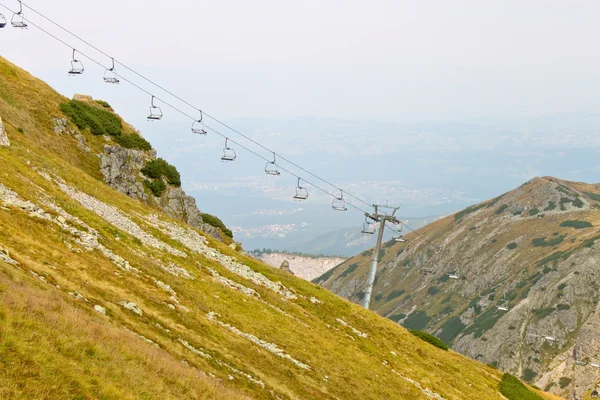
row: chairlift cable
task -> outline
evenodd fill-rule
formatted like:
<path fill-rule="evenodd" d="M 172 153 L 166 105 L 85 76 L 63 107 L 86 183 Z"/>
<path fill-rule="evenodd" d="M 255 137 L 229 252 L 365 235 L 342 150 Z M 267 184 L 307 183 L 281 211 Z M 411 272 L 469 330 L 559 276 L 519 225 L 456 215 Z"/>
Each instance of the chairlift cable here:
<path fill-rule="evenodd" d="M 212 120 L 224 127 L 232 131 L 263 149 L 276 154 L 281 159 L 330 186 L 338 190 L 344 191 L 336 185 L 306 169 L 278 153 L 274 152 L 265 146 L 223 122 L 201 110 L 194 105 L 121 62 L 66 28 L 62 26 L 30 6 L 26 3 L 20 3 L 36 14 L 110 59 L 112 63 L 117 63 L 127 70 L 141 78 L 178 100 L 192 108 L 199 111 Z M 104 69 L 113 70 L 115 76 L 130 84 L 137 89 L 153 97 L 170 108 L 189 118 L 193 121 L 198 120 L 184 111 L 159 97 L 156 96 L 146 89 L 114 71 L 114 67 L 107 67 L 92 57 L 78 50 L 79 54 Z M 251 149 L 232 139 L 204 123 L 206 128 L 259 158 L 267 162 L 271 161 L 262 155 Z M 72 50 L 74 47 L 47 30 L 27 19 L 23 17 L 22 19 Z M 445 250 L 438 246 L 403 222 L 400 223 L 417 236 L 422 239 L 441 253 L 446 253 Z M 311 186 L 335 199 L 337 196 L 317 185 L 302 178 L 305 183 Z M 358 197 L 344 190 L 346 195 L 363 204 L 371 207 L 372 205 Z M 350 202 L 345 202 L 348 206 L 364 214 L 366 211 Z M 280 169 L 297 178 L 301 178 L 298 174 L 287 169 L 278 164 Z M 0 5 L 9 11 L 14 13 L 14 11 L 2 3 Z M 392 227 L 386 226 L 391 231 L 397 233 Z M 415 244 L 415 241 L 406 241 Z"/>

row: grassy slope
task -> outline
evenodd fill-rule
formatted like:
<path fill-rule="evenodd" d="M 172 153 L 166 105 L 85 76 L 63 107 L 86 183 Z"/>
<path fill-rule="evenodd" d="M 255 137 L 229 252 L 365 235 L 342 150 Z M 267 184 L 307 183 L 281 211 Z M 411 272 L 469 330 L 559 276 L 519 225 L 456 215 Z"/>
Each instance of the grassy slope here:
<path fill-rule="evenodd" d="M 421 391 L 391 370 L 399 372 L 449 399 L 481 398 L 498 399 L 499 372 L 452 352 L 446 352 L 424 343 L 393 323 L 339 298 L 325 290 L 243 256 L 209 238 L 210 245 L 222 253 L 232 255 L 256 271 L 306 297 L 288 302 L 273 292 L 229 272 L 218 263 L 185 248 L 143 219 L 143 215 L 158 214 L 161 220 L 183 225 L 105 186 L 100 179 L 96 154 L 100 152 L 105 139 L 83 133 L 93 153 L 81 152 L 72 136 L 52 134 L 50 117 L 61 117 L 58 106 L 64 99 L 47 86 L 0 58 L 0 112 L 13 146 L 0 149 L 0 182 L 26 199 L 39 203 L 45 197 L 99 232 L 101 243 L 142 271 L 138 274 L 121 271 L 98 251 L 69 250 L 65 242 L 73 243 L 73 238 L 58 226 L 12 207 L 0 207 L 0 244 L 21 267 L 0 263 L 0 398 L 145 398 L 154 399 L 177 398 L 234 399 L 243 396 L 272 399 L 271 390 L 281 398 L 309 398 L 338 399 L 365 398 L 416 399 L 425 398 Z M 147 232 L 187 254 L 185 259 L 146 246 L 80 205 L 52 183 L 41 177 L 33 168 L 55 174 L 71 186 L 119 208 Z M 311 366 L 311 371 L 303 370 L 208 320 L 207 312 L 218 312 L 219 319 L 269 342 L 275 343 L 291 356 Z M 223 276 L 258 291 L 261 301 L 214 282 L 206 268 L 211 266 Z M 188 280 L 172 276 L 157 265 L 172 262 L 192 272 L 196 279 Z M 183 308 L 168 308 L 169 294 L 154 284 L 153 277 L 173 287 Z M 229 380 L 230 371 L 223 362 L 265 383 L 266 391 L 238 375 Z M 188 350 L 178 342 L 179 337 L 213 356 L 209 360 Z M 135 302 L 144 312 L 142 317 L 117 306 L 123 300 Z M 336 321 L 338 317 L 369 336 L 363 339 Z M 98 304 L 106 308 L 106 317 L 93 311 L 92 306 Z M 153 340 L 160 348 L 146 342 L 123 328 Z M 66 293 L 75 290 L 88 300 L 76 300 Z M 307 299 L 314 296 L 324 303 L 315 305 Z M 204 376 L 205 372 L 220 378 L 223 382 Z M 30 272 L 44 276 L 44 283 Z"/>

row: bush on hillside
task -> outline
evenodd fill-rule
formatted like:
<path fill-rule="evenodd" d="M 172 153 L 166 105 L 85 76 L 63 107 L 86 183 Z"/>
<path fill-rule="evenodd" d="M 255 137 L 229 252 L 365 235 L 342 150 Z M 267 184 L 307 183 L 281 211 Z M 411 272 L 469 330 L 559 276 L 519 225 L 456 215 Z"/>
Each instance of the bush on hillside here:
<path fill-rule="evenodd" d="M 227 228 L 225 224 L 217 217 L 210 214 L 204 213 L 202 213 L 201 216 L 203 220 L 203 222 L 221 230 L 222 233 L 231 238 L 233 238 L 233 234 L 231 230 Z"/>
<path fill-rule="evenodd" d="M 422 331 L 418 330 L 409 330 L 410 334 L 411 333 L 415 336 L 439 348 L 444 350 L 448 350 L 448 346 L 438 338 L 432 335 Z"/>
<path fill-rule="evenodd" d="M 112 109 L 111 105 L 107 102 L 103 100 L 96 100 L 96 102 L 105 108 L 109 109 L 113 110 Z"/>
<path fill-rule="evenodd" d="M 357 263 L 353 263 L 344 271 L 340 274 L 339 278 L 343 278 L 352 273 L 358 268 L 359 264 Z"/>
<path fill-rule="evenodd" d="M 590 222 L 577 220 L 566 220 L 568 221 L 564 221 L 559 225 L 562 227 L 571 227 L 577 229 L 581 229 L 591 227 L 593 226 Z"/>
<path fill-rule="evenodd" d="M 110 112 L 90 105 L 84 102 L 76 100 L 72 100 L 67 103 L 60 104 L 60 107 L 64 114 L 68 116 L 77 127 L 82 130 L 89 129 L 92 134 L 97 135 L 109 135 L 116 136 L 122 134 L 122 127 L 121 120 L 114 114 Z"/>
<path fill-rule="evenodd" d="M 153 194 L 157 197 L 161 197 L 163 193 L 166 189 L 166 185 L 162 179 L 157 179 L 153 181 L 145 180 L 143 181 L 144 185 L 150 189 Z"/>
<path fill-rule="evenodd" d="M 514 242 L 509 243 L 506 247 L 507 249 L 511 250 L 517 248 L 517 244 Z"/>
<path fill-rule="evenodd" d="M 120 145 L 125 148 L 132 149 L 136 149 L 143 150 L 147 151 L 153 149 L 150 143 L 138 134 L 132 133 L 131 134 L 119 135 L 115 137 L 115 141 Z"/>
<path fill-rule="evenodd" d="M 517 378 L 507 373 L 505 373 L 502 378 L 499 385 L 499 389 L 500 393 L 510 400 L 544 400 L 538 395 L 529 389 Z"/>
<path fill-rule="evenodd" d="M 181 186 L 180 175 L 176 168 L 163 159 L 159 158 L 148 162 L 141 171 L 144 175 L 155 180 L 164 176 L 169 184 L 176 186 Z"/>

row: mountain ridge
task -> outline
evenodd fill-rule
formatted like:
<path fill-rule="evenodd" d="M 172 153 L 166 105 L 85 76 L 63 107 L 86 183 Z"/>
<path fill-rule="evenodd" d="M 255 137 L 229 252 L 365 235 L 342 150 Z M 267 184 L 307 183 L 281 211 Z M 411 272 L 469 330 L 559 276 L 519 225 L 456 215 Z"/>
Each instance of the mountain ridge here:
<path fill-rule="evenodd" d="M 407 243 L 387 242 L 383 247 L 374 293 L 373 310 L 410 328 L 426 330 L 437 335 L 459 352 L 525 378 L 543 388 L 571 398 L 578 398 L 596 388 L 596 379 L 591 374 L 591 360 L 599 356 L 600 343 L 587 332 L 600 321 L 598 297 L 594 288 L 600 285 L 600 185 L 565 181 L 551 176 L 532 179 L 514 190 L 487 201 L 469 207 L 406 235 Z M 372 250 L 355 257 L 314 281 L 358 303 L 362 297 Z M 586 366 L 575 366 L 575 362 L 585 358 Z M 552 337 L 551 343 L 542 337 Z M 504 305 L 508 310 L 499 310 Z"/>

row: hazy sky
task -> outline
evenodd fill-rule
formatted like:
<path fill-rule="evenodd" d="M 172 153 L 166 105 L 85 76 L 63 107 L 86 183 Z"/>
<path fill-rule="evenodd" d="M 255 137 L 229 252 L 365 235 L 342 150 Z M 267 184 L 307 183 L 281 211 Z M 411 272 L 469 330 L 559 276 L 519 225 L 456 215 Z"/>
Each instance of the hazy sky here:
<path fill-rule="evenodd" d="M 464 120 L 505 118 L 575 111 L 598 112 L 600 107 L 600 54 L 597 50 L 597 39 L 600 35 L 600 2 L 552 0 L 455 1 L 257 0 L 181 1 L 175 2 L 148 0 L 56 1 L 28 0 L 29 4 L 125 62 L 156 78 L 220 117 L 305 115 L 362 119 L 375 118 L 398 121 L 411 120 Z M 82 90 L 82 83 L 100 80 L 101 71 L 86 63 L 89 74 L 79 81 L 66 77 L 70 56 L 70 50 L 35 29 L 25 30 L 5 29 L 0 32 L 0 54 L 44 79 L 67 95 Z M 137 98 L 123 85 L 113 101 L 133 112 Z M 84 52 L 96 54 L 43 21 L 30 10 L 25 9 L 26 16 L 57 33 Z M 18 2 L 12 0 L 0 0 L 13 9 Z"/>

